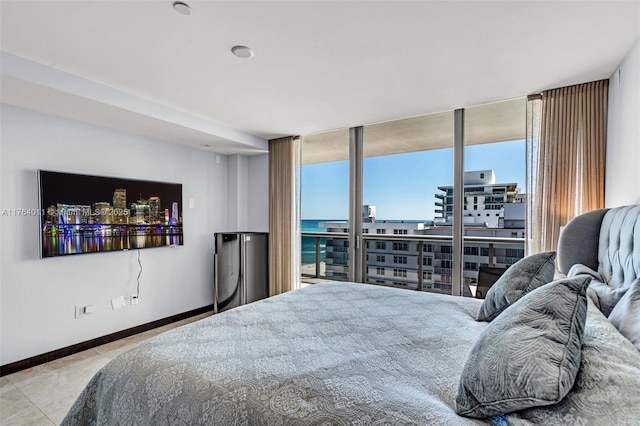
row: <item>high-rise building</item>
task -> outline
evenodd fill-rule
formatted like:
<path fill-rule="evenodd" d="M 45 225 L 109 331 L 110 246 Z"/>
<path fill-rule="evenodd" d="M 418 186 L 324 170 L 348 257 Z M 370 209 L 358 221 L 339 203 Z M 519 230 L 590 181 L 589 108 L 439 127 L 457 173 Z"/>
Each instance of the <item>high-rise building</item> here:
<path fill-rule="evenodd" d="M 452 285 L 452 246 L 450 239 L 452 232 L 451 220 L 438 220 L 434 222 L 390 221 L 365 220 L 371 210 L 375 211 L 375 206 L 363 206 L 363 234 L 380 235 L 380 239 L 368 239 L 366 243 L 366 282 L 402 287 L 417 288 L 419 274 L 422 273 L 422 289 L 450 294 Z M 464 225 L 464 235 L 477 237 L 524 238 L 525 199 L 524 194 L 517 194 L 517 184 L 495 184 L 494 170 L 465 173 L 465 197 L 468 201 L 467 207 L 472 206 L 470 211 L 483 214 L 481 221 L 475 219 L 481 216 L 467 216 Z M 524 257 L 524 245 L 520 243 L 502 243 L 464 242 L 463 273 L 465 294 L 469 294 L 469 285 L 477 284 L 479 270 L 484 267 L 504 269 Z M 348 278 L 348 239 L 327 237 L 326 242 L 326 276 L 341 279 Z M 318 225 L 325 228 L 327 233 L 348 232 L 349 224 L 345 221 L 322 222 Z M 417 235 L 444 236 L 443 240 L 431 239 L 423 242 L 394 240 L 393 235 Z M 451 194 L 440 199 L 451 197 L 451 215 L 452 211 L 452 187 L 438 187 L 446 193 L 451 189 Z M 448 201 L 436 205 L 448 211 Z M 494 215 L 488 221 L 487 211 Z M 419 265 L 420 253 L 422 251 L 422 265 Z M 479 194 L 481 187 L 483 195 Z"/>
<path fill-rule="evenodd" d="M 117 188 L 114 192 L 112 203 L 113 210 L 112 219 L 112 223 L 120 224 L 124 224 L 128 223 L 128 218 L 130 213 L 127 204 L 127 200 L 126 189 L 122 188 Z"/>
<path fill-rule="evenodd" d="M 107 202 L 97 202 L 93 204 L 93 211 L 91 217 L 91 222 L 97 224 L 111 224 L 114 217 L 113 213 L 113 209 L 111 205 Z"/>
<path fill-rule="evenodd" d="M 120 188 L 116 188 L 118 189 L 115 189 L 113 197 L 112 204 L 114 208 L 122 209 L 126 209 L 127 207 L 127 200 L 126 189 Z"/>
<path fill-rule="evenodd" d="M 363 222 L 375 222 L 376 220 L 376 206 L 367 205 L 363 205 L 362 214 L 363 218 Z"/>
<path fill-rule="evenodd" d="M 150 223 L 150 209 L 149 200 L 140 199 L 136 202 L 131 204 L 131 214 L 134 224 L 146 224 Z"/>
<path fill-rule="evenodd" d="M 149 197 L 149 207 L 150 223 L 154 224 L 161 223 L 162 221 L 160 206 L 160 198 L 156 196 Z"/>
<path fill-rule="evenodd" d="M 519 189 L 516 183 L 496 183 L 495 174 L 493 170 L 468 171 L 464 173 L 464 192 L 463 197 L 464 209 L 463 216 L 465 224 L 485 224 L 489 228 L 497 228 L 502 227 L 501 218 L 504 218 L 504 204 L 513 203 L 518 200 Z M 442 201 L 436 202 L 436 222 L 453 223 L 453 186 L 441 186 L 437 188 L 445 194 L 436 194 L 436 197 Z"/>
<path fill-rule="evenodd" d="M 179 213 L 178 203 L 173 201 L 172 206 L 172 210 L 170 222 L 171 225 L 175 225 L 179 223 L 180 222 Z"/>

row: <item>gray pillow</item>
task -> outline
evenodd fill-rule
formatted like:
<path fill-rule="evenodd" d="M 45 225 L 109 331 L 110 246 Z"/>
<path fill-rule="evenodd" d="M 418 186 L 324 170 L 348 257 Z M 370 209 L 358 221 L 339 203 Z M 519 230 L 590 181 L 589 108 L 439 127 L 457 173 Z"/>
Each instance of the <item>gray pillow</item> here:
<path fill-rule="evenodd" d="M 509 306 L 529 292 L 553 280 L 555 269 L 554 261 L 556 256 L 555 252 L 551 251 L 536 254 L 523 258 L 508 268 L 506 272 L 497 280 L 489 290 L 483 303 L 479 311 L 477 321 L 491 321 Z"/>
<path fill-rule="evenodd" d="M 572 387 L 580 367 L 581 349 L 587 312 L 587 300 L 586 291 L 590 277 L 580 276 L 555 281 L 532 291 L 511 305 L 484 330 L 474 346 L 463 370 L 456 399 L 456 411 L 459 415 L 476 418 L 484 418 L 532 407 L 554 404 L 562 400 Z"/>
<path fill-rule="evenodd" d="M 611 312 L 608 318 L 611 323 L 640 351 L 640 277 L 632 282 L 624 296 L 620 299 Z"/>

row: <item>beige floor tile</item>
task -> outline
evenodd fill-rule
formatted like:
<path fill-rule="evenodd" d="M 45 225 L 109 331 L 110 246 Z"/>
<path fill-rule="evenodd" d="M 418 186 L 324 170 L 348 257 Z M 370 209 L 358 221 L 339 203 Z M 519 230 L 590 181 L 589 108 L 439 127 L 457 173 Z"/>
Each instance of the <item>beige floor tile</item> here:
<path fill-rule="evenodd" d="M 207 317 L 213 315 L 213 311 L 212 311 L 202 314 L 192 317 L 161 327 L 162 329 L 167 330 L 179 327 L 188 324 L 192 323 Z"/>
<path fill-rule="evenodd" d="M 95 351 L 104 356 L 111 359 L 120 354 L 125 352 L 152 336 L 141 333 L 129 337 L 105 344 L 95 348 Z"/>
<path fill-rule="evenodd" d="M 16 389 L 15 385 L 9 381 L 6 377 L 0 377 L 0 395 L 5 392 L 8 392 L 14 389 Z"/>
<path fill-rule="evenodd" d="M 63 409 L 47 414 L 48 418 L 56 425 L 59 425 L 67 414 L 69 410 L 70 409 Z"/>
<path fill-rule="evenodd" d="M 91 358 L 82 358 L 58 368 L 17 386 L 20 391 L 48 416 L 55 417 L 61 411 L 67 411 L 89 381 L 110 359 L 99 354 Z"/>
<path fill-rule="evenodd" d="M 12 383 L 7 380 L 0 383 L 0 424 L 7 426 L 45 425 L 49 426 L 55 424 L 40 410 Z"/>
<path fill-rule="evenodd" d="M 84 363 L 85 361 L 94 359 L 102 355 L 93 348 L 88 350 L 73 354 L 50 362 L 45 365 L 50 371 L 54 371 L 59 369 L 63 369 L 68 367 L 77 365 L 80 363 Z"/>
<path fill-rule="evenodd" d="M 46 373 L 51 371 L 47 364 L 43 364 L 37 366 L 4 376 L 7 380 L 16 385 L 32 380 L 34 377 L 38 377 Z"/>
<path fill-rule="evenodd" d="M 91 378 L 105 365 L 116 356 L 134 347 L 141 342 L 158 334 L 212 315 L 212 311 L 203 314 L 110 343 L 0 378 L 0 425 L 5 426 L 49 426 L 59 424 L 66 415 L 69 409 Z"/>

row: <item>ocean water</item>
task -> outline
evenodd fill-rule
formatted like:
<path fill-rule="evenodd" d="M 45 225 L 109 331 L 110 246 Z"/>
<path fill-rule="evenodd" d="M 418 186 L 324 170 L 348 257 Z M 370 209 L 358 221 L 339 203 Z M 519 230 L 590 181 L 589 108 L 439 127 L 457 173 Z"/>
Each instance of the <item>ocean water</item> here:
<path fill-rule="evenodd" d="M 324 222 L 343 221 L 347 221 L 344 219 L 339 220 L 327 219 L 317 220 L 301 219 L 301 231 L 306 232 L 326 232 L 325 228 L 319 227 L 319 223 Z"/>
<path fill-rule="evenodd" d="M 311 237 L 302 237 L 301 256 L 301 262 L 303 265 L 310 264 L 315 264 L 315 238 Z M 318 226 L 322 222 L 346 222 L 346 219 L 329 219 L 315 220 L 303 219 L 301 222 L 301 232 L 326 232 L 326 229 Z M 412 222 L 433 224 L 433 221 L 429 220 L 380 220 L 381 223 L 406 222 Z M 323 262 L 326 258 L 326 239 L 322 238 L 320 240 L 320 261 Z"/>
<path fill-rule="evenodd" d="M 303 265 L 308 264 L 315 264 L 315 238 L 309 237 L 302 237 L 301 252 L 301 262 Z M 328 219 L 318 220 L 313 220 L 303 219 L 301 222 L 301 232 L 326 232 L 326 229 L 318 226 L 320 222 L 333 221 Z M 321 238 L 319 243 L 320 245 L 320 261 L 324 262 L 326 258 L 326 239 Z"/>

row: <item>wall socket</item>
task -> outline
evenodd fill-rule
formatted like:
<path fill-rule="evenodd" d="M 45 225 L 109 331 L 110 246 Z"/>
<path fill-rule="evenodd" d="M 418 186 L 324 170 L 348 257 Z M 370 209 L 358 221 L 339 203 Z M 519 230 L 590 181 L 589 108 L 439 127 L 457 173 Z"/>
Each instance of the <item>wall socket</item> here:
<path fill-rule="evenodd" d="M 125 306 L 126 306 L 126 302 L 124 296 L 120 296 L 111 300 L 112 308 L 114 310 L 121 308 Z"/>
<path fill-rule="evenodd" d="M 86 306 L 76 306 L 75 309 L 75 318 L 77 319 L 93 313 L 94 311 L 94 306 L 92 305 L 88 305 Z"/>
<path fill-rule="evenodd" d="M 81 317 L 85 316 L 85 311 L 83 306 L 76 306 L 75 309 L 75 319 L 81 318 Z"/>
<path fill-rule="evenodd" d="M 131 295 L 131 302 L 130 300 L 131 305 L 134 305 L 138 303 L 139 296 L 137 295 Z"/>

